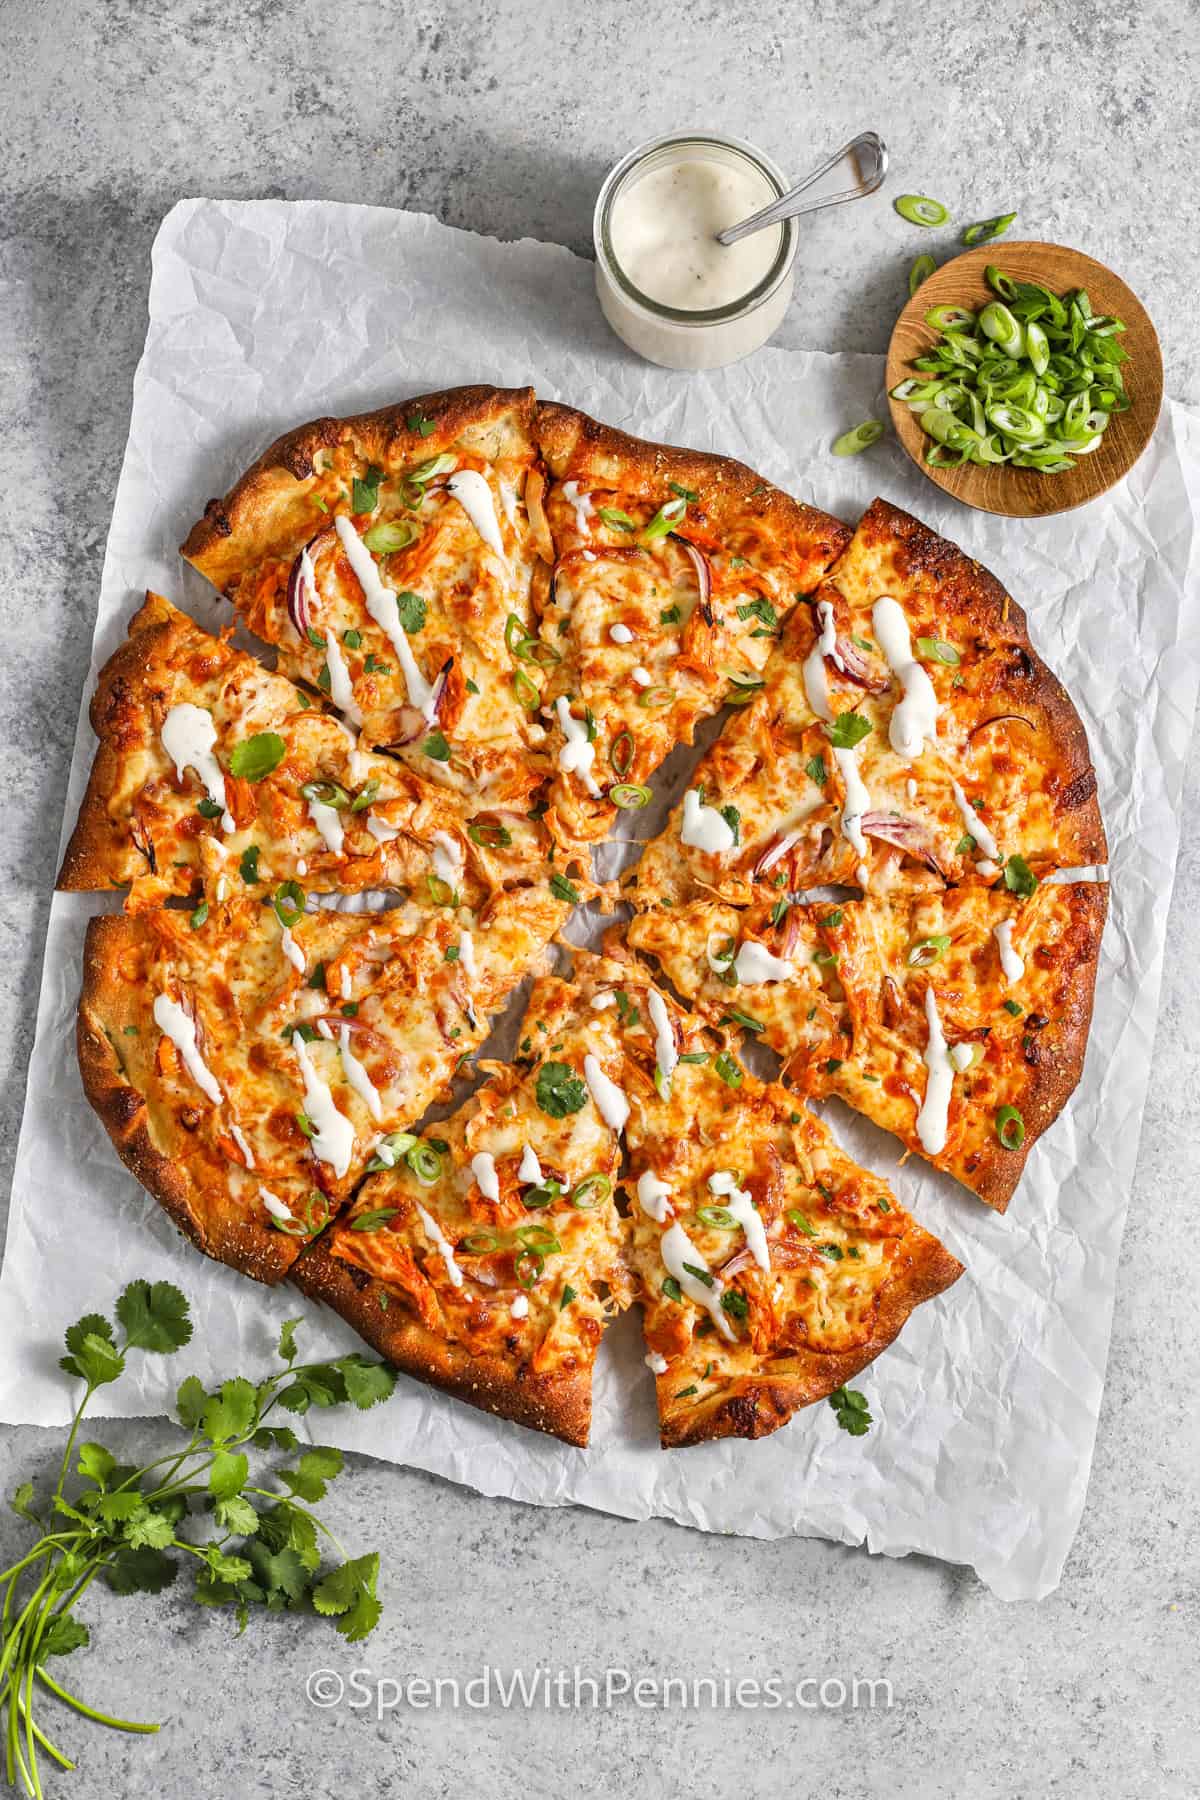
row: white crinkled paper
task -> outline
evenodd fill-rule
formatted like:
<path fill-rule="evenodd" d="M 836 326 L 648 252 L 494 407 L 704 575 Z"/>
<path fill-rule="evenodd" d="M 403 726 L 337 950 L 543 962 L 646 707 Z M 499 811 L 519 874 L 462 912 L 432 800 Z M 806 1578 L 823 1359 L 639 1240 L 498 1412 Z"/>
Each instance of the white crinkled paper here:
<path fill-rule="evenodd" d="M 780 485 L 852 521 L 876 492 L 912 510 L 994 570 L 1027 609 L 1034 643 L 1071 691 L 1089 729 L 1112 856 L 1112 902 L 1085 1078 L 1064 1115 L 1035 1149 L 1006 1219 L 914 1160 L 898 1169 L 898 1144 L 835 1104 L 830 1116 L 849 1149 L 888 1175 L 900 1197 L 967 1265 L 959 1284 L 916 1312 L 895 1345 L 859 1379 L 878 1422 L 866 1439 L 852 1440 L 819 1405 L 768 1440 L 661 1453 L 635 1312 L 611 1331 L 598 1366 L 592 1449 L 580 1453 L 404 1380 L 386 1409 L 319 1420 L 322 1440 L 433 1471 L 484 1492 L 541 1504 L 580 1502 L 626 1516 L 663 1515 L 703 1529 L 752 1535 L 815 1534 L 897 1556 L 913 1550 L 970 1565 L 1003 1598 L 1041 1597 L 1056 1585 L 1082 1510 L 1101 1398 L 1120 1239 L 1132 1181 L 1158 1005 L 1165 928 L 1179 837 L 1178 806 L 1200 670 L 1196 593 L 1200 420 L 1168 405 L 1149 451 L 1125 484 L 1083 511 L 1041 521 L 1005 521 L 953 505 L 887 440 L 855 461 L 832 459 L 828 445 L 848 425 L 883 410 L 881 358 L 765 350 L 731 369 L 693 376 L 654 369 L 630 357 L 602 325 L 589 266 L 562 249 L 528 242 L 504 246 L 409 214 L 323 203 L 185 201 L 170 213 L 155 244 L 149 327 L 103 573 L 92 673 L 117 645 L 143 590 L 156 586 L 211 626 L 219 614 L 201 580 L 181 565 L 175 549 L 203 505 L 281 430 L 318 413 L 346 414 L 459 382 L 528 383 L 642 436 L 741 456 Z M 178 1359 L 132 1358 L 132 1372 L 103 1398 L 125 1415 L 163 1413 L 185 1368 L 207 1380 L 268 1362 L 280 1319 L 306 1310 L 305 1351 L 324 1354 L 358 1341 L 287 1289 L 270 1293 L 203 1259 L 182 1240 L 122 1166 L 80 1092 L 73 1038 L 84 920 L 108 899 L 76 895 L 54 899 L 0 1293 L 0 1417 L 11 1422 L 65 1423 L 71 1397 L 55 1364 L 62 1325 L 86 1309 L 106 1308 L 128 1278 L 172 1279 L 190 1295 L 198 1330 Z M 66 811 L 73 822 L 94 745 L 83 713 Z"/>

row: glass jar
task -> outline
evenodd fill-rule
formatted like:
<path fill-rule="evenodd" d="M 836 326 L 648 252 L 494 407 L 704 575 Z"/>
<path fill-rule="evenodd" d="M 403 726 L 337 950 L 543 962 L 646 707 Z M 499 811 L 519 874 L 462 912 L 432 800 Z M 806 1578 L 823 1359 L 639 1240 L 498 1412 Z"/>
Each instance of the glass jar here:
<path fill-rule="evenodd" d="M 682 132 L 660 137 L 635 149 L 610 171 L 598 197 L 594 217 L 597 294 L 606 320 L 621 339 L 644 358 L 667 367 L 698 370 L 718 367 L 744 357 L 765 343 L 781 322 L 792 297 L 798 221 L 792 219 L 720 251 L 720 257 L 739 258 L 739 263 L 720 271 L 723 287 L 742 265 L 749 269 L 746 288 L 722 303 L 691 308 L 665 302 L 648 293 L 645 273 L 640 286 L 622 264 L 614 243 L 614 216 L 622 202 L 627 210 L 640 183 L 657 174 L 653 193 L 660 198 L 665 178 L 668 197 L 673 170 L 711 164 L 714 179 L 724 179 L 748 202 L 737 211 L 741 218 L 785 193 L 789 185 L 782 171 L 766 155 L 739 139 L 696 132 Z M 681 242 L 689 227 L 695 235 L 696 221 L 681 219 Z M 702 276 L 696 276 L 698 294 L 704 291 Z M 737 220 L 723 217 L 720 228 Z"/>

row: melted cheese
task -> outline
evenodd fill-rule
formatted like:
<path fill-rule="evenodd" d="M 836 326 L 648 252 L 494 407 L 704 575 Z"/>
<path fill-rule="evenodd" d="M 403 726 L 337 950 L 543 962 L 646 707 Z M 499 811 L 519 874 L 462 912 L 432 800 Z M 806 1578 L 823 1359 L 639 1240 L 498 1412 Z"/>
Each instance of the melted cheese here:
<path fill-rule="evenodd" d="M 792 961 L 775 957 L 765 946 L 751 939 L 745 939 L 740 946 L 733 964 L 740 985 L 757 985 L 790 979 L 796 973 Z"/>
<path fill-rule="evenodd" d="M 629 1116 L 630 1108 L 629 1103 L 622 1089 L 607 1076 L 595 1055 L 589 1052 L 584 1057 L 584 1073 L 589 1092 L 606 1125 L 613 1131 L 619 1134 L 623 1131 Z"/>
<path fill-rule="evenodd" d="M 483 1197 L 493 1202 L 498 1202 L 500 1198 L 499 1182 L 494 1157 L 489 1152 L 479 1152 L 472 1157 L 471 1166 L 472 1173 Z"/>
<path fill-rule="evenodd" d="M 645 1214 L 657 1223 L 664 1224 L 674 1215 L 670 1199 L 671 1187 L 656 1175 L 653 1170 L 647 1170 L 639 1178 L 637 1185 L 637 1195 L 640 1207 Z"/>
<path fill-rule="evenodd" d="M 483 475 L 473 469 L 463 469 L 450 475 L 446 484 L 447 490 L 464 509 L 482 540 L 500 557 L 504 557 L 504 546 L 491 491 Z"/>
<path fill-rule="evenodd" d="M 161 1032 L 170 1039 L 179 1054 L 190 1077 L 214 1105 L 219 1105 L 224 1097 L 216 1079 L 205 1063 L 198 1049 L 195 1023 L 179 1004 L 163 993 L 156 997 L 153 1007 L 153 1017 Z"/>
<path fill-rule="evenodd" d="M 861 821 L 870 808 L 870 795 L 861 776 L 858 763 L 859 747 L 848 749 L 834 748 L 832 752 L 845 788 L 845 800 L 841 823 L 842 835 L 849 841 L 857 856 L 865 862 L 868 855 L 868 848 Z M 865 886 L 865 874 L 860 871 L 860 883 Z"/>
<path fill-rule="evenodd" d="M 718 1171 L 709 1178 L 708 1185 L 710 1192 L 723 1198 L 727 1209 L 742 1227 L 747 1245 L 757 1264 L 763 1271 L 769 1272 L 771 1267 L 769 1249 L 764 1225 L 761 1217 L 754 1205 L 750 1192 L 738 1188 L 735 1176 L 731 1171 Z"/>
<path fill-rule="evenodd" d="M 925 1153 L 935 1157 L 944 1150 L 948 1135 L 948 1114 L 956 1066 L 947 1045 L 932 985 L 926 990 L 925 1005 L 929 1039 L 922 1059 L 928 1072 L 925 1094 L 916 1121 L 917 1134 Z"/>
<path fill-rule="evenodd" d="M 418 1201 L 416 1209 L 425 1232 L 441 1256 L 451 1283 L 456 1289 L 462 1287 L 464 1276 L 456 1261 L 453 1247 L 445 1236 L 437 1222 L 427 1210 Z"/>
<path fill-rule="evenodd" d="M 339 1031 L 339 1049 L 347 1083 L 363 1102 L 377 1123 L 382 1119 L 382 1104 L 380 1096 L 361 1062 L 354 1056 L 351 1046 L 351 1031 L 349 1026 L 343 1024 Z"/>
<path fill-rule="evenodd" d="M 664 1233 L 660 1243 L 660 1251 L 664 1265 L 678 1283 L 684 1295 L 707 1311 L 723 1337 L 732 1342 L 735 1335 L 721 1306 L 721 1297 L 724 1285 L 719 1276 L 711 1275 L 711 1287 L 691 1274 L 685 1264 L 707 1271 L 708 1265 L 677 1221 Z"/>
<path fill-rule="evenodd" d="M 383 583 L 373 558 L 349 518 L 338 514 L 334 522 L 339 539 L 362 590 L 368 613 L 391 641 L 405 681 L 408 702 L 421 711 L 427 722 L 432 724 L 436 717 L 433 686 L 426 682 L 417 664 L 407 637 L 400 620 L 396 593 Z"/>
<path fill-rule="evenodd" d="M 314 1155 L 331 1166 L 339 1180 L 347 1173 L 353 1151 L 355 1136 L 352 1122 L 339 1111 L 335 1105 L 329 1088 L 317 1072 L 302 1036 L 296 1032 L 292 1038 L 292 1047 L 298 1062 L 305 1086 L 304 1109 L 314 1130 L 310 1143 Z"/>
<path fill-rule="evenodd" d="M 1021 979 L 1025 971 L 1025 962 L 1012 943 L 1013 923 L 1012 919 L 1006 919 L 997 925 L 994 929 L 1002 970 L 1007 984 L 1011 986 Z"/>
<path fill-rule="evenodd" d="M 680 841 L 684 846 L 698 849 L 710 854 L 722 854 L 733 848 L 735 843 L 734 833 L 728 822 L 718 810 L 701 803 L 697 790 L 689 789 L 684 797 Z"/>
<path fill-rule="evenodd" d="M 210 712 L 191 703 L 181 703 L 171 708 L 164 719 L 160 735 L 164 748 L 174 764 L 179 780 L 188 767 L 192 768 L 203 784 L 211 802 L 222 809 L 222 829 L 227 833 L 235 831 L 235 821 L 226 809 L 226 792 L 224 776 L 214 753 L 217 736 L 216 725 Z"/>
<path fill-rule="evenodd" d="M 572 717 L 568 700 L 561 696 L 555 701 L 555 709 L 565 740 L 558 754 L 558 766 L 562 772 L 578 774 L 593 797 L 600 797 L 601 790 L 591 772 L 595 757 L 595 745 L 589 739 L 586 723 Z"/>
<path fill-rule="evenodd" d="M 542 1180 L 542 1169 L 538 1158 L 532 1147 L 527 1144 L 523 1146 L 522 1156 L 517 1172 L 519 1181 L 528 1184 L 540 1184 Z"/>
<path fill-rule="evenodd" d="M 669 1098 L 671 1078 L 678 1063 L 678 1055 L 670 1016 L 664 1000 L 657 991 L 651 990 L 647 1002 L 650 1019 L 655 1029 L 655 1043 L 656 1065 L 662 1079 L 663 1099 Z"/>
<path fill-rule="evenodd" d="M 988 860 L 997 863 L 1001 860 L 1001 853 L 995 838 L 967 797 L 961 785 L 955 779 L 952 783 L 953 795 L 965 829 Z"/>
<path fill-rule="evenodd" d="M 913 658 L 910 632 L 904 613 L 896 601 L 888 595 L 876 600 L 872 614 L 875 635 L 883 654 L 902 689 L 902 697 L 893 710 L 889 726 L 889 740 L 895 753 L 909 762 L 921 755 L 927 740 L 934 741 L 937 735 L 938 706 L 934 689 L 927 671 Z"/>

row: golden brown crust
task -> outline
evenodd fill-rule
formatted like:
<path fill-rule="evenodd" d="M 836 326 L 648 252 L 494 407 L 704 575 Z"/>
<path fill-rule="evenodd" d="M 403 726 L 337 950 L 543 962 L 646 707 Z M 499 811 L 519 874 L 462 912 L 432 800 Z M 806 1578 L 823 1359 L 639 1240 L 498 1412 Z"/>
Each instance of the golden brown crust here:
<path fill-rule="evenodd" d="M 224 593 L 247 566 L 290 550 L 308 538 L 313 514 L 306 497 L 315 483 L 314 459 L 318 453 L 349 442 L 364 459 L 386 470 L 433 457 L 468 436 L 482 438 L 504 426 L 528 436 L 536 403 L 532 388 L 506 390 L 476 384 L 419 396 L 371 412 L 341 420 L 327 416 L 292 429 L 271 444 L 222 499 L 211 499 L 181 547 L 181 554 Z"/>
<path fill-rule="evenodd" d="M 728 1437 L 757 1438 L 769 1435 L 788 1422 L 797 1410 L 821 1400 L 854 1377 L 892 1343 L 916 1306 L 949 1288 L 963 1272 L 963 1265 L 936 1239 L 915 1225 L 910 1228 L 911 1250 L 886 1287 L 870 1341 L 842 1354 L 823 1355 L 811 1352 L 778 1358 L 760 1374 L 738 1378 L 732 1389 L 686 1409 L 673 1407 L 664 1392 L 668 1378 L 658 1379 L 662 1445 L 671 1449 Z"/>
<path fill-rule="evenodd" d="M 127 638 L 101 669 L 89 710 L 90 724 L 99 741 L 75 828 L 65 850 L 56 886 L 59 891 L 95 891 L 126 884 L 146 872 L 146 861 L 133 840 L 126 822 L 117 820 L 110 809 L 111 798 L 121 785 L 123 773 L 122 728 L 129 709 L 137 706 L 146 666 L 170 640 L 179 616 L 164 598 L 151 592 L 130 622 Z"/>
<path fill-rule="evenodd" d="M 86 932 L 77 1029 L 78 1060 L 84 1092 L 103 1123 L 120 1158 L 183 1233 L 205 1254 L 271 1286 L 282 1278 L 298 1250 L 296 1239 L 265 1229 L 248 1216 L 235 1214 L 197 1179 L 199 1165 L 182 1142 L 164 1148 L 156 1143 L 147 1101 L 126 1075 L 119 1046 L 125 1028 L 139 1029 L 145 1013 L 144 998 L 122 973 L 122 965 L 138 939 L 137 922 L 119 914 L 90 919 Z"/>
<path fill-rule="evenodd" d="M 304 1252 L 291 1271 L 291 1279 L 303 1293 L 328 1305 L 395 1367 L 476 1407 L 581 1447 L 587 1445 L 591 1418 L 591 1368 L 539 1376 L 496 1355 L 475 1355 L 460 1343 L 443 1338 L 397 1304 L 381 1307 L 380 1294 L 387 1298 L 384 1286 L 329 1253 L 320 1239 Z"/>
<path fill-rule="evenodd" d="M 671 481 L 684 488 L 702 487 L 705 511 L 718 534 L 727 521 L 751 512 L 768 532 L 807 552 L 808 568 L 799 572 L 799 592 L 811 591 L 853 537 L 850 528 L 836 518 L 795 499 L 740 462 L 720 455 L 660 445 L 615 429 L 571 407 L 554 402 L 537 403 L 534 434 L 546 464 L 557 479 L 572 478 L 635 491 L 641 488 L 647 498 L 660 499 Z"/>

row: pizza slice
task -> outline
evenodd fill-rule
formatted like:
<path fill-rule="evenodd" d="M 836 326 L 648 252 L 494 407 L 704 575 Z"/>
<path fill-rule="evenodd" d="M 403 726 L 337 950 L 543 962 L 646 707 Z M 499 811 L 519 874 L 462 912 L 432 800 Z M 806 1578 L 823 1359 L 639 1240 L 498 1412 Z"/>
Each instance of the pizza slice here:
<path fill-rule="evenodd" d="M 914 518 L 876 499 L 812 602 L 797 607 L 765 672 L 765 685 L 701 762 L 685 799 L 629 880 L 641 904 L 674 904 L 712 891 L 738 904 L 775 887 L 790 893 L 828 884 L 856 885 L 875 894 L 1001 882 L 1020 894 L 1049 870 L 1097 864 L 1107 856 L 1086 733 L 1064 689 L 1031 649 L 1023 614 L 992 575 Z"/>
<path fill-rule="evenodd" d="M 544 728 L 528 710 L 509 647 L 530 638 L 534 589 L 549 581 L 527 513 L 527 484 L 542 484 L 533 438 L 533 391 L 470 387 L 445 391 L 347 420 L 322 419 L 292 431 L 273 444 L 223 499 L 212 501 L 182 547 L 184 555 L 231 600 L 247 628 L 279 649 L 281 665 L 292 678 L 325 693 L 371 746 L 387 746 L 421 776 L 462 795 L 472 808 L 485 805 L 524 816 L 542 776 Z"/>
<path fill-rule="evenodd" d="M 76 892 L 131 885 L 133 909 L 203 889 L 211 902 L 242 893 L 254 898 L 294 880 L 313 892 L 408 889 L 424 900 L 450 884 L 476 905 L 496 886 L 545 872 L 545 843 L 535 822 L 485 809 L 470 817 L 459 798 L 393 758 L 367 753 L 354 732 L 284 677 L 267 671 L 252 656 L 205 632 L 162 597 L 150 594 L 130 625 L 129 637 L 101 671 L 90 716 L 100 742 L 78 821 L 66 851 L 58 886 Z"/>
<path fill-rule="evenodd" d="M 719 1026 L 749 1030 L 785 1060 L 787 1078 L 805 1093 L 836 1095 L 1003 1212 L 1020 1178 L 1030 1149 L 1061 1111 L 1082 1074 L 1107 901 L 1104 883 L 1044 883 L 1024 900 L 1001 887 L 945 889 L 917 895 L 793 906 L 786 900 L 739 910 L 715 901 L 643 914 L 627 928 L 631 947 L 654 956 L 676 990 Z"/>
<path fill-rule="evenodd" d="M 305 909 L 303 894 L 287 883 L 268 906 L 241 898 L 188 911 L 167 908 L 94 918 L 87 931 L 77 1039 L 84 1089 L 126 1164 L 200 1250 L 267 1283 L 280 1280 L 304 1243 L 349 1197 L 384 1135 L 407 1127 L 446 1094 L 512 989 L 537 960 L 569 909 L 545 887 L 498 891 L 480 909 L 400 907 L 374 916 Z"/>
<path fill-rule="evenodd" d="M 605 988 L 585 975 L 573 982 L 546 976 L 533 987 L 515 1065 L 487 1064 L 490 1080 L 458 1113 L 418 1139 L 406 1134 L 384 1140 L 352 1208 L 296 1261 L 291 1277 L 306 1293 L 328 1303 L 396 1366 L 485 1409 L 582 1446 L 589 1437 L 593 1364 L 605 1325 L 630 1296 L 614 1194 L 620 1160 L 619 1129 L 605 1070 L 619 1072 L 622 1062 L 616 1013 L 593 1004 Z"/>
<path fill-rule="evenodd" d="M 1045 883 L 1024 901 L 1000 889 L 963 888 L 924 895 L 902 903 L 871 903 L 826 910 L 818 928 L 832 980 L 845 998 L 841 1034 L 823 1046 L 802 1045 L 803 1024 L 797 1019 L 792 1076 L 812 1093 L 838 1095 L 937 1167 L 946 1170 L 997 1211 L 1005 1211 L 1033 1145 L 1055 1120 L 1082 1076 L 1107 904 L 1105 883 Z"/>
<path fill-rule="evenodd" d="M 670 1448 L 727 1436 L 762 1437 L 781 1427 L 798 1409 L 833 1394 L 888 1346 L 917 1304 L 948 1287 L 962 1271 L 958 1262 L 899 1206 L 883 1180 L 853 1164 L 797 1095 L 753 1077 L 712 1030 L 665 998 L 636 966 L 615 972 L 628 1118 L 629 1258 L 643 1310 L 648 1364 L 655 1374 L 662 1443 Z"/>
<path fill-rule="evenodd" d="M 538 523 L 543 557 L 553 560 L 553 581 L 538 593 L 537 637 L 513 648 L 528 704 L 549 713 L 555 766 L 548 823 L 566 845 L 594 841 L 609 832 L 619 810 L 647 803 L 647 779 L 675 746 L 692 742 L 696 725 L 729 701 L 740 703 L 756 691 L 781 622 L 801 594 L 811 592 L 850 537 L 841 522 L 797 502 L 739 463 L 717 456 L 657 446 L 609 428 L 565 406 L 541 404 L 535 429 L 550 479 Z"/>

